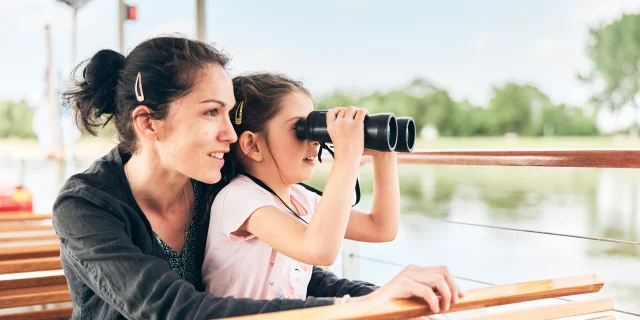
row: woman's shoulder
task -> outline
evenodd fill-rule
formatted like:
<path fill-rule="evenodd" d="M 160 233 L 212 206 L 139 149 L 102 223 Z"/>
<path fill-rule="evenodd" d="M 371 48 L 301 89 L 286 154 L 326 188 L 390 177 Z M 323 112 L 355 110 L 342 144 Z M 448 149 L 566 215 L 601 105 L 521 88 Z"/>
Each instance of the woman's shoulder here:
<path fill-rule="evenodd" d="M 103 206 L 107 206 L 109 201 L 116 199 L 122 200 L 128 203 L 126 180 L 122 166 L 122 159 L 116 147 L 106 155 L 94 161 L 85 171 L 71 175 L 65 182 L 61 188 L 54 203 L 54 209 L 62 202 L 91 202 L 96 205 Z"/>

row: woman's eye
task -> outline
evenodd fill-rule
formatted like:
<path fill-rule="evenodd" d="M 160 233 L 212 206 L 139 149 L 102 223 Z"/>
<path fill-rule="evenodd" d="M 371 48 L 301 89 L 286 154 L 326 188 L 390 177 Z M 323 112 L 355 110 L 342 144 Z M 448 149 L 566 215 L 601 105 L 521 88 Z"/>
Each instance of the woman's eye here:
<path fill-rule="evenodd" d="M 218 109 L 213 109 L 206 112 L 206 114 L 210 116 L 214 116 L 214 117 L 218 115 L 219 112 Z"/>

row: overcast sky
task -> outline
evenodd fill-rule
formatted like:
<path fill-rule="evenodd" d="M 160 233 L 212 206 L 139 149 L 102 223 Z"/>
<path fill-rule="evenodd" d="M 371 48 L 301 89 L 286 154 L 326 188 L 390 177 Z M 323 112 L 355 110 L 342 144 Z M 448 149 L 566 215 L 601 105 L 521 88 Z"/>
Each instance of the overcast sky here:
<path fill-rule="evenodd" d="M 379 1 L 349 0 L 301 1 L 207 1 L 207 40 L 232 55 L 231 74 L 249 71 L 278 71 L 304 81 L 314 95 L 323 94 L 338 88 L 363 91 L 391 89 L 405 85 L 414 77 L 424 77 L 449 90 L 455 99 L 467 99 L 482 106 L 490 99 L 491 87 L 511 81 L 536 85 L 549 95 L 554 102 L 582 105 L 594 90 L 577 80 L 576 73 L 589 71 L 590 64 L 585 54 L 589 28 L 618 17 L 624 12 L 640 12 L 640 3 L 636 0 L 525 0 Z M 117 49 L 117 0 L 92 0 L 80 10 L 78 17 L 78 48 L 75 61 L 71 61 L 71 9 L 56 0 L 0 0 L 0 40 L 0 100 L 25 98 L 35 103 L 43 96 L 45 63 L 44 24 L 51 24 L 54 53 L 54 70 L 66 77 L 72 66 L 103 48 Z M 126 51 L 150 37 L 174 32 L 195 38 L 195 1 L 139 0 L 131 3 L 138 6 L 139 19 L 126 25 Z"/>

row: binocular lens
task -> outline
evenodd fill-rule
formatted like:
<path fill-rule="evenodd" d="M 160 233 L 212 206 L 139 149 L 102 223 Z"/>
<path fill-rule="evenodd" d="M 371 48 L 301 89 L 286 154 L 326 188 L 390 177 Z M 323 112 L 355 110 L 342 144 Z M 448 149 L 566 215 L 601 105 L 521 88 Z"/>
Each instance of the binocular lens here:
<path fill-rule="evenodd" d="M 415 125 L 413 118 L 409 117 L 397 117 L 398 133 L 398 143 L 396 147 L 395 151 L 402 152 L 410 152 L 413 150 L 415 139 L 416 130 Z"/>

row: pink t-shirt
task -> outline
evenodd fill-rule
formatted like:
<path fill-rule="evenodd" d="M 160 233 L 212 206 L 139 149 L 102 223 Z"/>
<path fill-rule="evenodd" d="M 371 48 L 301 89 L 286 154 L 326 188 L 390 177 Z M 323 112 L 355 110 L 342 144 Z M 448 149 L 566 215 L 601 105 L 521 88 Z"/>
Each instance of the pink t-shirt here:
<path fill-rule="evenodd" d="M 252 235 L 244 237 L 232 235 L 249 217 L 257 209 L 266 206 L 272 206 L 282 209 L 284 214 L 291 214 L 276 197 L 256 184 L 246 176 L 240 175 L 231 181 L 216 197 L 213 203 L 202 271 L 203 280 L 207 290 L 218 296 L 233 296 L 237 298 L 269 299 L 282 298 L 305 299 L 308 284 L 310 280 L 313 266 L 302 263 L 276 251 L 265 242 Z M 308 223 L 320 199 L 318 195 L 307 190 L 299 185 L 293 185 L 290 190 L 291 200 L 295 207 L 294 210 Z"/>

